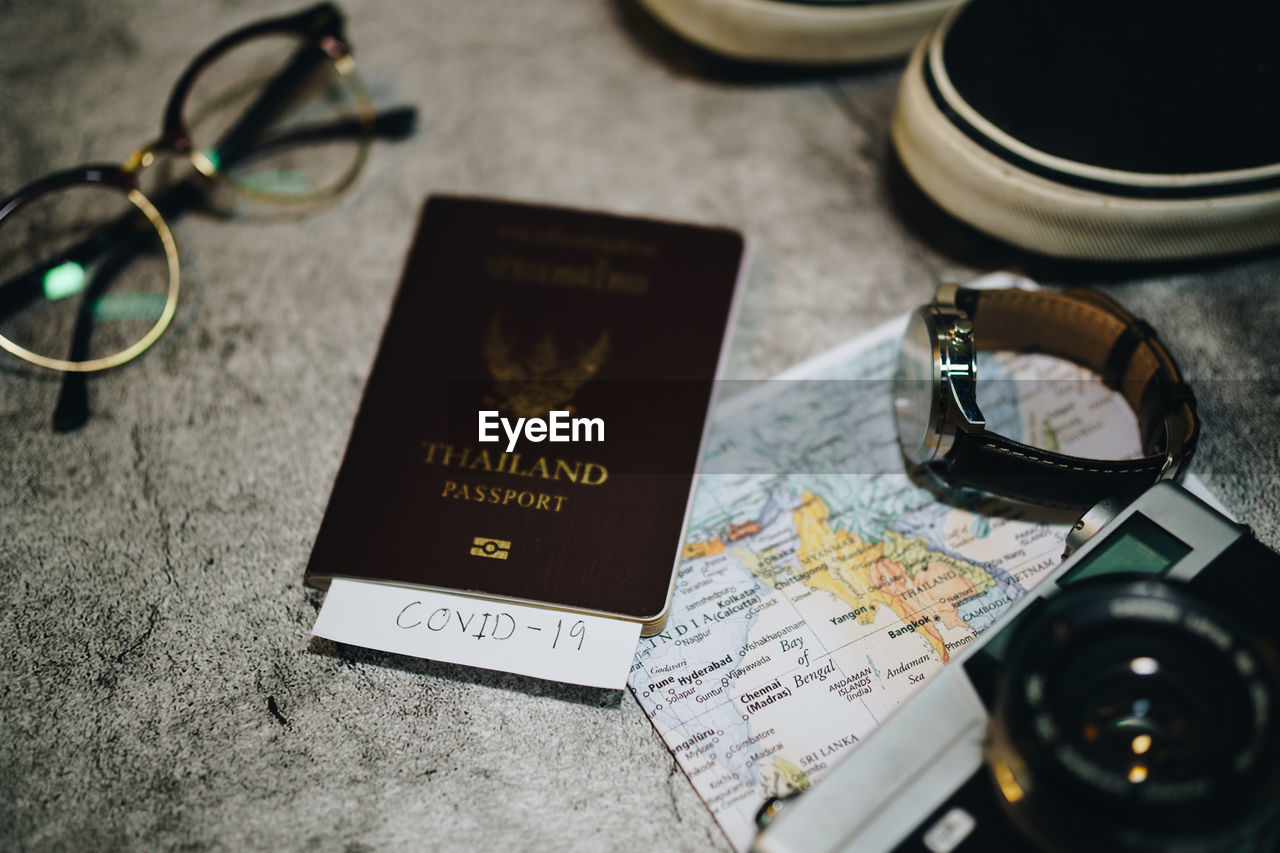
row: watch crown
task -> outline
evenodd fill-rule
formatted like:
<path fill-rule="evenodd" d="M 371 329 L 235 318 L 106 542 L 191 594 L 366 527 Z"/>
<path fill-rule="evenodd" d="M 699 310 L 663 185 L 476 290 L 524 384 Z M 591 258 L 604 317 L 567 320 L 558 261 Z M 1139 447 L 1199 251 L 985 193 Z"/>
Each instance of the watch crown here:
<path fill-rule="evenodd" d="M 970 320 L 964 318 L 955 321 L 952 327 L 951 333 L 954 338 L 963 340 L 968 339 L 973 335 L 973 326 Z"/>

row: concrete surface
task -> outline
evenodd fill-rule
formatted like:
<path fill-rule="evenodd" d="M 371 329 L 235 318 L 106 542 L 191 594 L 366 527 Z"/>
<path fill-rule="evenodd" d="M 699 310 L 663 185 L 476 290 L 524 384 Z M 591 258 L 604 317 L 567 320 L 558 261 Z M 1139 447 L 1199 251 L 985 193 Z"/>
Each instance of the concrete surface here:
<path fill-rule="evenodd" d="M 6 361 L 0 374 L 0 641 L 0 847 L 44 849 L 520 849 L 727 850 L 727 843 L 629 693 L 602 692 L 308 642 L 320 597 L 300 582 L 421 201 L 432 190 L 488 194 L 737 226 L 753 238 L 757 255 L 730 364 L 733 377 L 764 377 L 925 301 L 942 275 L 1017 267 L 1052 283 L 1099 283 L 1160 329 L 1194 380 L 1206 421 L 1197 471 L 1272 546 L 1280 545 L 1280 396 L 1276 254 L 1171 268 L 1105 268 L 1039 263 L 984 239 L 932 209 L 904 181 L 889 159 L 885 136 L 899 68 L 892 66 L 834 74 L 776 73 L 718 63 L 666 34 L 627 1 L 540 0 L 393 4 L 345 2 L 362 72 L 380 105 L 417 104 L 422 129 L 408 142 L 378 145 L 355 192 L 305 222 L 245 222 L 190 215 L 178 225 L 191 292 L 177 327 L 147 359 L 91 382 L 94 418 L 82 432 L 60 436 L 49 429 L 58 383 Z M 121 158 L 156 133 L 168 89 L 190 57 L 219 33 L 291 4 L 94 2 L 0 3 L 0 193 L 56 167 Z"/>

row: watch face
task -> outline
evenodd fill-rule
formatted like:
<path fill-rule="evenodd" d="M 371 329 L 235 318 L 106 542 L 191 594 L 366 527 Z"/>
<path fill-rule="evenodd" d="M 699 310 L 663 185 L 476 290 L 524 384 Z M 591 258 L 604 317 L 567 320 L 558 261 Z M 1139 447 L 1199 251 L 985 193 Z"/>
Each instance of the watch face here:
<path fill-rule="evenodd" d="M 934 348 L 934 335 L 922 312 L 915 312 L 909 322 L 900 349 L 892 386 L 893 402 L 899 440 L 905 456 L 914 464 L 921 464 L 931 458 L 937 442 L 935 428 L 938 369 Z"/>

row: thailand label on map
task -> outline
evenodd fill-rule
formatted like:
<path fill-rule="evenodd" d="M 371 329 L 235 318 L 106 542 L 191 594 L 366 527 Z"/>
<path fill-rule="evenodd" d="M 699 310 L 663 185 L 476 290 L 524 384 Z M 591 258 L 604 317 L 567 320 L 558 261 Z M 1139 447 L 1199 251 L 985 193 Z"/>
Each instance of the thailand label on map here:
<path fill-rule="evenodd" d="M 889 384 L 905 319 L 880 329 L 730 400 L 713 416 L 669 621 L 663 633 L 641 640 L 628 684 L 735 848 L 744 851 L 755 834 L 754 816 L 765 799 L 815 782 L 898 706 L 1060 562 L 1065 532 L 1078 514 L 1020 508 L 977 497 L 945 502 L 906 475 L 897 443 Z M 1076 454 L 1120 458 L 1139 454 L 1137 422 L 1122 398 L 1081 367 L 1043 355 L 982 355 L 979 364 L 979 402 L 990 428 L 1023 441 Z"/>

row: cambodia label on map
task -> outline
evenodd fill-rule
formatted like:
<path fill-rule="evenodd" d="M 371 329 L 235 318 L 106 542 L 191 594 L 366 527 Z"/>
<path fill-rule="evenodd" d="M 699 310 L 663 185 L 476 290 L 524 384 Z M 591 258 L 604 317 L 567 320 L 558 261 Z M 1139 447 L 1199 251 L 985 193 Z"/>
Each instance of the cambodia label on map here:
<path fill-rule="evenodd" d="M 1078 513 L 1042 512 L 974 497 L 944 502 L 906 476 L 896 440 L 889 385 L 904 320 L 887 326 L 732 399 L 714 415 L 668 624 L 661 634 L 641 640 L 628 684 L 736 849 L 745 850 L 755 833 L 754 815 L 765 798 L 813 783 L 871 732 L 905 699 L 1059 563 L 1065 532 Z M 1137 424 L 1123 399 L 1082 368 L 1047 356 L 983 356 L 979 364 L 979 402 L 991 428 L 1027 442 L 1078 454 L 1119 458 L 1138 454 Z"/>

